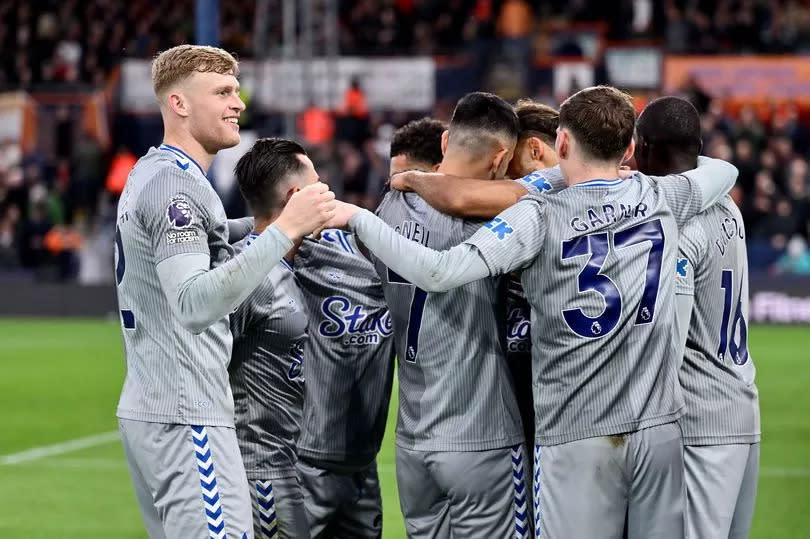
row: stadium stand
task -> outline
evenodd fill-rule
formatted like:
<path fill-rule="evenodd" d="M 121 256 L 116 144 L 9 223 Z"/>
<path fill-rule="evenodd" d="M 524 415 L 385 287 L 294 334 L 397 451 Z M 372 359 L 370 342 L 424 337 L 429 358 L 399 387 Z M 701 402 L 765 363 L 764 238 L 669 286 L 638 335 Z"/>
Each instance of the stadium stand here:
<path fill-rule="evenodd" d="M 665 53 L 798 53 L 810 51 L 810 14 L 805 1 L 653 1 L 619 2 L 619 10 L 597 1 L 455 0 L 363 0 L 338 3 L 340 55 L 375 56 L 428 55 L 437 59 L 437 101 L 432 111 L 405 112 L 392 107 L 358 114 L 339 105 L 332 110 L 313 105 L 297 115 L 298 137 L 307 141 L 317 168 L 348 198 L 372 208 L 387 177 L 388 142 L 395 128 L 426 113 L 446 120 L 456 94 L 442 95 L 441 77 L 460 62 L 472 67 L 473 75 L 460 90 L 497 86 L 498 72 L 506 65 L 523 84 L 520 93 L 554 105 L 568 94 L 551 91 L 548 80 L 537 81 L 529 68 L 556 56 L 588 55 L 575 40 L 549 40 L 548 36 L 596 22 L 602 37 L 641 45 L 653 37 Z M 193 41 L 192 1 L 134 0 L 127 3 L 79 0 L 18 2 L 0 0 L 0 50 L 0 89 L 51 94 L 104 92 L 113 129 L 108 138 L 87 127 L 87 119 L 60 101 L 41 105 L 50 114 L 52 143 L 48 149 L 0 140 L 0 271 L 5 278 L 95 281 L 109 279 L 106 225 L 111 221 L 125 166 L 143 151 L 123 138 L 116 98 L 119 64 L 128 58 L 149 58 L 173 44 Z M 747 224 L 752 268 L 782 273 L 810 274 L 807 242 L 810 237 L 810 138 L 804 109 L 792 101 L 765 101 L 758 105 L 745 105 L 712 95 L 693 82 L 680 89 L 702 112 L 705 154 L 732 160 L 741 171 L 734 193 Z M 221 3 L 221 45 L 244 59 L 252 56 L 255 1 L 237 0 Z M 250 112 L 259 135 L 280 134 L 281 114 Z M 270 56 L 280 51 L 282 30 L 275 18 L 268 28 Z M 224 196 L 227 211 L 237 216 L 243 209 L 238 196 Z M 345 99 L 366 107 L 362 82 Z M 315 2 L 315 20 L 325 11 L 326 2 Z M 322 50 L 321 34 L 315 34 L 315 50 Z M 642 98 L 649 100 L 661 91 L 647 91 Z M 271 8 L 280 8 L 282 0 L 270 0 Z"/>

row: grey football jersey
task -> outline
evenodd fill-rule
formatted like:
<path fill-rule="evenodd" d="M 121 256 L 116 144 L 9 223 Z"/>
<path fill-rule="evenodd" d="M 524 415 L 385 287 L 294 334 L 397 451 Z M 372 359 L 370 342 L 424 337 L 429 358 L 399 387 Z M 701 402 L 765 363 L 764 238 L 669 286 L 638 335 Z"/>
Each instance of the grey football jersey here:
<path fill-rule="evenodd" d="M 683 362 L 680 371 L 680 380 L 686 404 L 685 415 L 680 419 L 685 443 L 692 445 L 751 443 L 760 441 L 760 421 L 757 389 L 754 382 L 755 367 L 748 349 L 748 275 L 745 231 L 741 213 L 728 195 L 689 222 L 681 232 L 676 270 L 676 293 L 695 296 Z"/>
<path fill-rule="evenodd" d="M 519 274 L 512 274 L 508 276 L 506 305 L 507 309 L 507 353 L 510 365 L 516 375 L 516 382 L 520 383 L 525 376 L 520 376 L 530 371 L 522 366 L 525 362 L 530 361 L 531 353 L 530 324 L 530 308 L 521 284 Z M 516 180 L 527 188 L 530 194 L 538 195 L 544 192 L 553 193 L 565 188 L 566 184 L 559 166 L 536 171 Z"/>
<path fill-rule="evenodd" d="M 184 328 L 173 312 L 161 286 L 156 268 L 159 263 L 176 255 L 187 253 L 202 253 L 210 256 L 212 269 L 223 263 L 232 255 L 223 205 L 199 165 L 180 150 L 163 145 L 159 148 L 152 148 L 136 164 L 129 176 L 118 205 L 116 236 L 116 278 L 127 370 L 117 411 L 119 418 L 164 423 L 233 426 L 233 402 L 228 379 L 227 367 L 231 356 L 232 337 L 227 316 L 198 334 L 194 334 Z"/>
<path fill-rule="evenodd" d="M 295 476 L 296 443 L 299 433 L 302 413 L 304 382 L 303 364 L 307 345 L 307 313 L 305 304 L 292 269 L 285 261 L 281 261 L 231 316 L 231 324 L 234 340 L 233 356 L 229 370 L 233 394 L 237 435 L 248 478 L 253 480 Z M 233 246 L 237 253 L 247 248 L 255 235 L 251 235 Z"/>
<path fill-rule="evenodd" d="M 307 379 L 304 402 L 304 419 L 298 444 L 299 456 L 322 468 L 343 471 L 364 469 L 373 461 L 380 448 L 385 430 L 393 379 L 394 351 L 393 327 L 379 278 L 371 263 L 360 252 L 352 234 L 336 230 L 323 231 L 320 241 L 305 239 L 296 255 L 295 270 L 309 310 L 309 341 L 307 351 Z"/>
<path fill-rule="evenodd" d="M 407 449 L 432 451 L 468 451 L 492 449 L 520 443 L 524 438 L 512 381 L 505 355 L 505 307 L 501 279 L 484 279 L 444 293 L 429 294 L 405 281 L 376 259 L 375 263 L 392 316 L 398 360 L 399 408 L 396 443 Z M 384 197 L 377 214 L 403 236 L 434 249 L 448 248 L 465 240 L 480 227 L 481 223 L 450 217 L 435 210 L 415 193 L 390 192 Z"/>
<path fill-rule="evenodd" d="M 677 254 L 678 227 L 696 214 L 700 207 L 700 190 L 693 180 L 683 177 L 661 181 L 638 174 L 627 180 L 594 180 L 571 187 L 552 196 L 528 196 L 490 222 L 467 242 L 476 247 L 493 275 L 523 268 L 521 280 L 531 308 L 536 443 L 552 445 L 589 437 L 623 433 L 673 421 L 682 414 L 683 402 L 677 378 L 677 345 L 674 336 L 674 280 L 661 277 L 662 268 L 672 268 Z"/>
<path fill-rule="evenodd" d="M 530 307 L 524 293 L 519 274 L 513 273 L 506 277 L 507 281 L 506 310 L 506 329 L 507 359 L 515 384 L 515 390 L 527 438 L 532 439 L 534 430 L 534 418 L 531 367 L 531 322 Z M 530 194 L 537 195 L 544 192 L 552 193 L 565 188 L 566 184 L 559 166 L 535 171 L 517 180 Z"/>

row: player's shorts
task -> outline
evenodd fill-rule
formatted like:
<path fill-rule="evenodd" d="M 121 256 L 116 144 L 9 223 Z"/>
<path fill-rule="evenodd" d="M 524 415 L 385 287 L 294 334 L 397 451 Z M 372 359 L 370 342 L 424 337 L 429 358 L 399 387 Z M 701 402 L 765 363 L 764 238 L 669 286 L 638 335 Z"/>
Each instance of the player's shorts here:
<path fill-rule="evenodd" d="M 712 538 L 716 537 L 740 539 L 748 537 L 754 510 L 759 467 L 760 443 L 702 446 L 686 446 L 684 457 L 687 494 L 686 515 L 687 538 L 692 539 Z"/>
<path fill-rule="evenodd" d="M 378 539 L 382 537 L 382 502 L 376 462 L 361 470 L 353 473 L 338 473 L 320 468 L 299 458 L 298 466 L 303 486 L 306 512 L 309 520 L 311 538 L 360 539 Z"/>
<path fill-rule="evenodd" d="M 524 451 L 522 444 L 510 448 L 482 451 L 448 452 L 416 451 L 397 447 L 397 480 L 401 508 L 405 520 L 408 537 L 412 539 L 453 537 L 476 538 L 531 538 L 531 523 Z"/>
<path fill-rule="evenodd" d="M 119 431 L 135 492 L 150 539 L 223 538 L 252 539 L 253 533 L 249 488 L 234 429 L 225 427 L 177 425 L 119 419 Z"/>
<path fill-rule="evenodd" d="M 256 539 L 309 539 L 310 535 L 301 482 L 298 476 L 261 480 L 251 479 L 251 496 L 253 504 L 253 514 L 254 530 Z"/>
<path fill-rule="evenodd" d="M 683 446 L 680 428 L 677 423 L 669 423 L 622 435 L 589 438 L 557 445 L 535 446 L 534 499 L 536 537 L 557 538 L 574 538 L 597 537 L 604 539 L 684 539 L 684 481 Z"/>

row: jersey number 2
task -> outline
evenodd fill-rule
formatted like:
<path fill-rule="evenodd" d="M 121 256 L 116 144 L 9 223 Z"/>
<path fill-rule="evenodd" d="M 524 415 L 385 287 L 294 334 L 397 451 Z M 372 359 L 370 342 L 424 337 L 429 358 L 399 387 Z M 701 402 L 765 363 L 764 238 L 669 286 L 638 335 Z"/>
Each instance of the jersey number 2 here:
<path fill-rule="evenodd" d="M 731 327 L 731 335 L 729 339 L 729 320 L 731 316 L 731 307 L 733 295 L 733 270 L 722 270 L 721 287 L 724 291 L 724 305 L 720 335 L 720 342 L 717 353 L 718 358 L 723 361 L 727 352 L 731 354 L 732 361 L 739 366 L 746 363 L 749 357 L 747 347 L 747 324 L 742 312 L 742 300 L 741 296 L 737 303 Z M 739 329 L 739 341 L 737 339 Z"/>
<path fill-rule="evenodd" d="M 606 308 L 596 317 L 587 316 L 581 309 L 566 309 L 561 313 L 570 329 L 580 336 L 588 338 L 600 338 L 610 333 L 618 323 L 622 312 L 622 298 L 619 289 L 609 277 L 601 273 L 610 245 L 608 233 L 596 233 L 561 242 L 561 256 L 562 260 L 590 254 L 588 261 L 578 275 L 578 292 L 582 294 L 592 292 L 601 295 Z M 615 251 L 649 241 L 650 245 L 645 276 L 645 283 L 635 320 L 636 325 L 648 324 L 653 320 L 660 279 L 660 273 L 664 244 L 664 235 L 660 219 L 635 225 L 612 236 Z"/>
<path fill-rule="evenodd" d="M 406 348 L 406 361 L 413 363 L 417 360 L 419 348 L 419 337 L 424 309 L 428 293 L 424 290 L 417 287 L 393 271 L 389 267 L 388 272 L 388 279 L 389 283 L 413 286 L 413 292 L 409 312 L 409 319 L 407 331 Z"/>
<path fill-rule="evenodd" d="M 116 226 L 115 241 L 116 265 L 115 273 L 116 275 L 116 284 L 121 285 L 124 277 L 126 265 L 122 239 L 120 229 Z M 135 320 L 134 313 L 130 310 L 122 309 L 120 311 L 122 324 L 125 329 L 135 329 Z"/>

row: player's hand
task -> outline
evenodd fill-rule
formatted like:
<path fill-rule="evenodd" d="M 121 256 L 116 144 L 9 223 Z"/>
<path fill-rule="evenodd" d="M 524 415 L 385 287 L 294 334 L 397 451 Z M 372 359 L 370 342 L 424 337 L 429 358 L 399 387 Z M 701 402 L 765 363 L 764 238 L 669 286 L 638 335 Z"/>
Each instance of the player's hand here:
<path fill-rule="evenodd" d="M 281 214 L 275 222 L 278 227 L 292 240 L 298 239 L 322 227 L 334 216 L 336 205 L 335 194 L 331 192 L 326 184 L 320 182 L 306 186 L 294 194 L 290 198 Z"/>
<path fill-rule="evenodd" d="M 330 228 L 347 228 L 350 220 L 353 216 L 363 209 L 355 205 L 336 200 L 336 208 L 330 220 L 324 225 L 323 229 Z"/>

